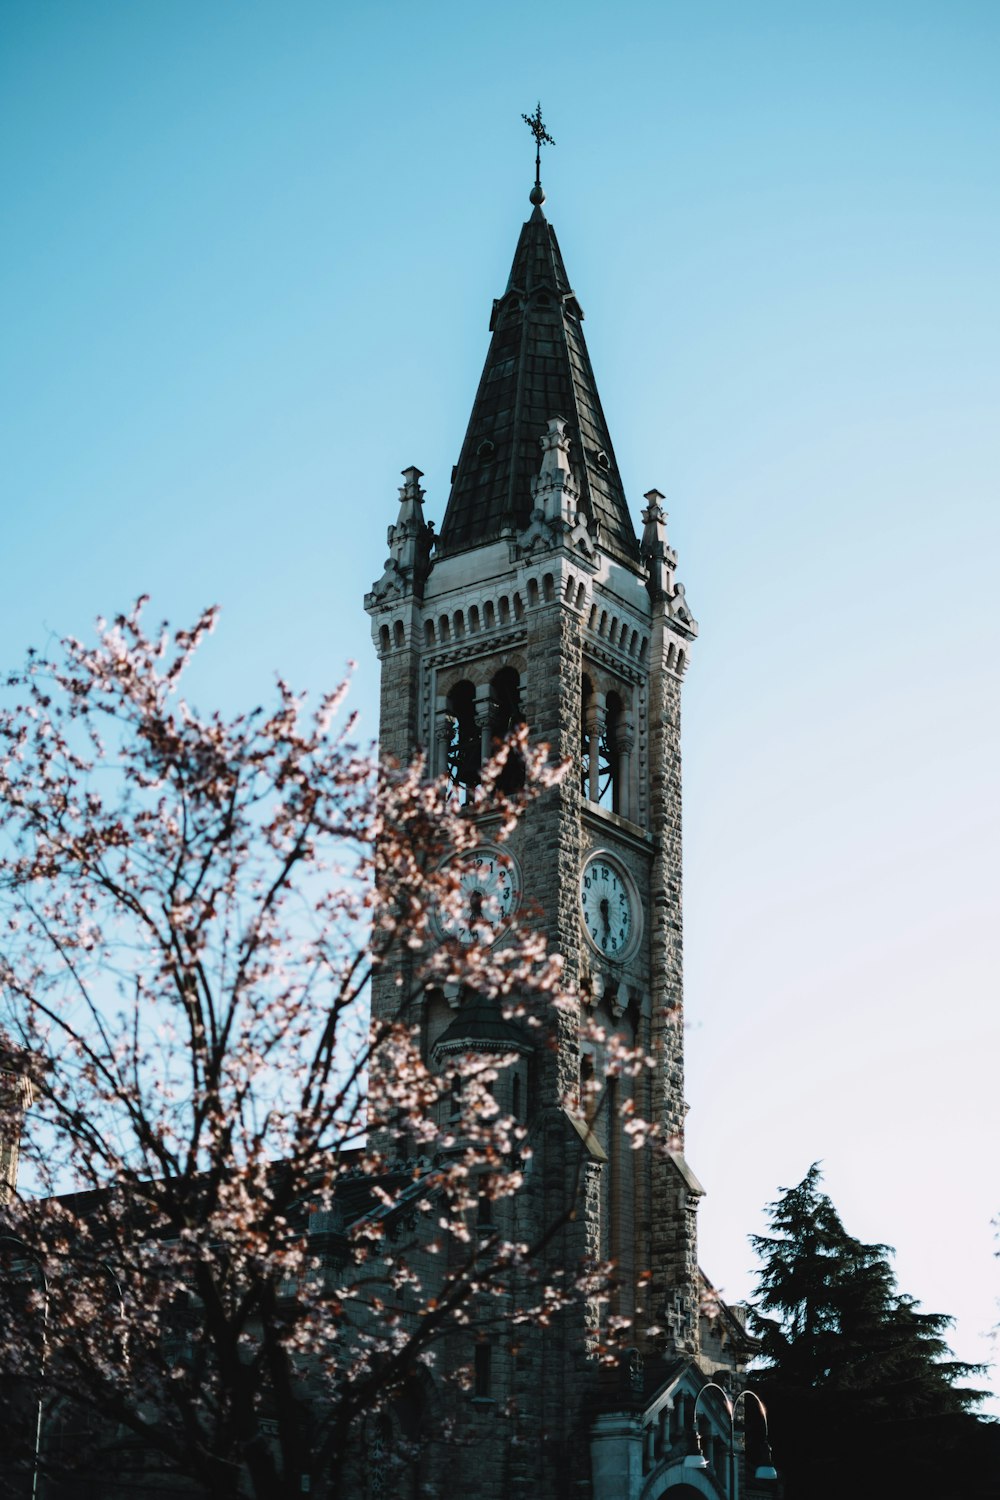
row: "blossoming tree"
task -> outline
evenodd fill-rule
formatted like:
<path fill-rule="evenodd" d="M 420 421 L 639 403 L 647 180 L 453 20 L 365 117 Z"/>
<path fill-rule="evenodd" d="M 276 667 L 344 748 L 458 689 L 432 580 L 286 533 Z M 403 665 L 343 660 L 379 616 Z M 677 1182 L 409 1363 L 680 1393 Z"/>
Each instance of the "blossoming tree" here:
<path fill-rule="evenodd" d="M 488 908 L 462 944 L 448 935 L 463 897 L 458 854 L 475 846 L 477 808 L 488 798 L 496 841 L 508 839 L 523 805 L 561 775 L 521 730 L 486 768 L 473 805 L 459 808 L 446 781 L 425 780 L 420 766 L 379 768 L 352 746 L 338 691 L 312 712 L 281 682 L 273 711 L 203 716 L 183 699 L 181 679 L 216 618 L 209 610 L 189 632 L 146 634 L 141 603 L 86 645 L 71 639 L 8 680 L 9 706 L 0 713 L 0 975 L 3 1075 L 0 1127 L 10 1155 L 20 1137 L 20 1180 L 0 1205 L 0 1387 L 8 1408 L 8 1469 L 24 1484 L 77 1467 L 130 1481 L 171 1474 L 211 1496 L 347 1493 L 344 1464 L 361 1422 L 390 1400 L 458 1327 L 546 1319 L 569 1301 L 599 1295 L 609 1271 L 594 1264 L 559 1270 L 544 1250 L 558 1223 L 519 1241 L 481 1203 L 504 1200 L 521 1186 L 527 1153 L 524 1128 L 494 1097 L 506 1056 L 450 1056 L 444 1067 L 421 1055 L 413 1014 L 428 986 L 460 984 L 526 1025 L 544 1028 L 558 996 L 559 963 L 530 925 L 511 921 L 500 943 Z M 392 973 L 399 1000 L 391 1015 L 369 1021 L 368 988 L 377 973 Z M 502 769 L 513 754 L 526 764 L 525 791 L 504 795 Z"/>

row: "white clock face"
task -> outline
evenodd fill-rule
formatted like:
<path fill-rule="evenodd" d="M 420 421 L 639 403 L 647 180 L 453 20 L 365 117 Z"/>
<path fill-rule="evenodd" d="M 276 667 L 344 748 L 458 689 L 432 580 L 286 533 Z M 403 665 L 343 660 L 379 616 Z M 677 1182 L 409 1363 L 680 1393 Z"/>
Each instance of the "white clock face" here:
<path fill-rule="evenodd" d="M 620 866 L 612 859 L 602 853 L 591 857 L 583 867 L 580 886 L 581 906 L 588 940 L 599 953 L 611 959 L 621 959 L 632 947 L 637 934 L 639 917 L 637 900 L 631 883 Z"/>
<path fill-rule="evenodd" d="M 443 936 L 468 944 L 474 941 L 492 943 L 500 937 L 517 907 L 520 895 L 520 877 L 517 865 L 512 856 L 490 846 L 481 846 L 457 856 L 446 862 L 457 874 L 459 890 L 459 910 L 437 916 L 437 924 Z"/>

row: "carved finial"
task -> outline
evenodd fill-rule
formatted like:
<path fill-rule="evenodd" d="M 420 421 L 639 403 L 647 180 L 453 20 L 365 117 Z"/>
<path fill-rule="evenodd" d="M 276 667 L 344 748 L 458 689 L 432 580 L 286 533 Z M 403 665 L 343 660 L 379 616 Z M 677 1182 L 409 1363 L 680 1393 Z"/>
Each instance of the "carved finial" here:
<path fill-rule="evenodd" d="M 531 489 L 535 510 L 541 520 L 568 528 L 573 527 L 579 502 L 579 491 L 573 475 L 569 459 L 570 441 L 566 431 L 567 423 L 563 417 L 557 415 L 548 421 L 546 431 L 539 440 L 542 454 L 539 472 L 532 480 Z"/>
<path fill-rule="evenodd" d="M 542 144 L 556 145 L 554 139 L 545 128 L 542 118 L 540 100 L 533 115 L 522 114 L 522 118 L 531 131 L 536 143 L 536 174 L 534 186 L 529 196 L 531 203 L 536 206 L 540 206 L 545 200 L 545 194 L 540 183 L 540 150 Z"/>
<path fill-rule="evenodd" d="M 674 585 L 673 570 L 676 565 L 676 554 L 668 545 L 666 528 L 667 514 L 663 507 L 664 495 L 654 488 L 644 494 L 647 503 L 642 512 L 644 528 L 641 544 L 641 553 L 648 570 L 648 586 L 654 600 L 671 596 Z"/>
<path fill-rule="evenodd" d="M 684 586 L 675 579 L 677 553 L 668 543 L 666 530 L 667 514 L 662 504 L 665 497 L 657 489 L 652 489 L 643 496 L 647 503 L 642 512 L 644 528 L 640 552 L 647 569 L 647 588 L 654 603 L 664 605 L 670 621 L 689 637 L 697 635 L 698 627 L 686 602 Z"/>
<path fill-rule="evenodd" d="M 565 418 L 557 416 L 548 420 L 546 432 L 539 438 L 539 444 L 542 450 L 541 473 L 570 472 L 569 456 L 570 442 L 566 432 L 567 424 Z"/>
<path fill-rule="evenodd" d="M 662 502 L 665 498 L 663 493 L 654 488 L 645 493 L 643 498 L 648 502 L 643 511 L 643 519 L 646 525 L 660 521 L 666 522 L 666 514 L 663 510 Z"/>
<path fill-rule="evenodd" d="M 374 606 L 391 595 L 401 596 L 413 592 L 420 598 L 430 563 L 430 553 L 434 542 L 433 525 L 425 522 L 422 508 L 424 492 L 419 483 L 423 473 L 416 466 L 409 466 L 401 472 L 405 483 L 399 488 L 399 509 L 396 522 L 388 527 L 387 538 L 389 553 L 382 578 L 377 581 L 366 601 Z"/>
<path fill-rule="evenodd" d="M 419 505 L 422 501 L 424 493 L 419 484 L 419 480 L 423 477 L 423 473 L 415 466 L 410 465 L 401 472 L 405 482 L 399 491 L 401 502 L 415 503 Z"/>
<path fill-rule="evenodd" d="M 644 494 L 647 503 L 642 512 L 644 529 L 641 546 L 642 554 L 648 561 L 662 560 L 668 553 L 666 530 L 667 514 L 663 507 L 664 495 L 654 488 Z"/>

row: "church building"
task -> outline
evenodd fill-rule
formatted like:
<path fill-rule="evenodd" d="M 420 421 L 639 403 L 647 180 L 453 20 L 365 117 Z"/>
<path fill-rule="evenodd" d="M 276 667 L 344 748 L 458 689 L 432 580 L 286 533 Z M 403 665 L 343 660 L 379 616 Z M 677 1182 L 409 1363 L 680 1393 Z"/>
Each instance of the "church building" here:
<path fill-rule="evenodd" d="M 558 1240 L 569 1264 L 588 1254 L 616 1262 L 619 1273 L 616 1313 L 631 1320 L 631 1346 L 613 1371 L 590 1356 L 582 1323 L 529 1331 L 516 1358 L 499 1349 L 483 1365 L 418 1493 L 509 1500 L 649 1500 L 731 1496 L 733 1429 L 723 1403 L 697 1397 L 713 1381 L 733 1392 L 753 1347 L 739 1310 L 725 1307 L 698 1267 L 696 1225 L 701 1186 L 685 1155 L 684 1034 L 682 979 L 681 694 L 698 628 L 676 572 L 662 493 L 647 490 L 636 529 L 583 334 L 584 313 L 564 264 L 536 169 L 530 216 L 521 228 L 507 285 L 491 307 L 489 347 L 438 534 L 426 519 L 420 470 L 407 467 L 384 572 L 365 600 L 381 665 L 381 753 L 404 763 L 422 753 L 430 774 L 451 774 L 460 797 L 495 742 L 520 723 L 573 767 L 558 787 L 530 805 L 504 853 L 513 902 L 534 913 L 586 1014 L 655 1058 L 655 1069 L 634 1084 L 636 1110 L 659 1125 L 665 1150 L 629 1150 L 612 1079 L 599 1120 L 586 1126 L 567 1104 L 602 1067 L 600 1047 L 563 1018 L 544 1047 L 475 999 L 433 992 L 420 1013 L 422 1050 L 432 1068 L 457 1051 L 500 1050 L 517 1054 L 504 1083 L 527 1127 L 534 1163 L 520 1212 L 542 1224 L 571 1180 L 579 1184 L 577 1212 Z M 392 1009 L 390 976 L 375 985 L 373 1007 Z M 476 833 L 485 856 L 497 855 L 486 813 Z"/>

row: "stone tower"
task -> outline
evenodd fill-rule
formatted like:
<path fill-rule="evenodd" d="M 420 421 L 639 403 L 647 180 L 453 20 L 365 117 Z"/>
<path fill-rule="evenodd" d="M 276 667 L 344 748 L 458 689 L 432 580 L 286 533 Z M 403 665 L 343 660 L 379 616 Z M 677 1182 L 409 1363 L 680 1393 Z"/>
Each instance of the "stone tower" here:
<path fill-rule="evenodd" d="M 384 572 L 366 600 L 382 671 L 381 750 L 403 762 L 422 751 L 432 773 L 450 772 L 459 786 L 473 782 L 493 737 L 521 722 L 575 768 L 556 790 L 531 806 L 512 843 L 524 897 L 564 961 L 568 984 L 605 1028 L 656 1056 L 656 1070 L 635 1084 L 611 1083 L 599 1115 L 588 1122 L 566 1104 L 603 1073 L 599 1043 L 582 1042 L 579 1023 L 565 1017 L 551 1047 L 534 1048 L 477 1005 L 439 994 L 429 1000 L 422 1019 L 426 1056 L 439 1061 L 452 1049 L 502 1045 L 524 1052 L 514 1073 L 536 1162 L 523 1211 L 539 1223 L 562 1207 L 571 1182 L 579 1203 L 554 1252 L 573 1265 L 584 1255 L 612 1258 L 621 1269 L 617 1311 L 634 1320 L 634 1350 L 614 1380 L 588 1358 L 586 1329 L 562 1327 L 536 1339 L 520 1360 L 496 1363 L 495 1410 L 478 1436 L 476 1471 L 453 1493 L 548 1496 L 658 1495 L 682 1480 L 683 1447 L 696 1392 L 713 1373 L 734 1368 L 747 1349 L 741 1324 L 720 1302 L 703 1316 L 711 1297 L 697 1264 L 695 1217 L 701 1189 L 684 1157 L 680 707 L 682 682 L 697 629 L 676 574 L 661 493 L 645 494 L 640 536 L 633 522 L 583 336 L 583 310 L 571 286 L 537 181 L 505 291 L 493 304 L 489 348 L 438 537 L 424 519 L 420 470 L 407 468 Z M 617 1088 L 635 1087 L 637 1112 L 661 1122 L 669 1150 L 633 1153 L 621 1131 Z M 516 1431 L 503 1432 L 499 1412 L 516 1407 Z M 497 1463 L 484 1467 L 482 1443 L 497 1443 Z M 390 985 L 372 1003 L 392 1005 Z"/>

